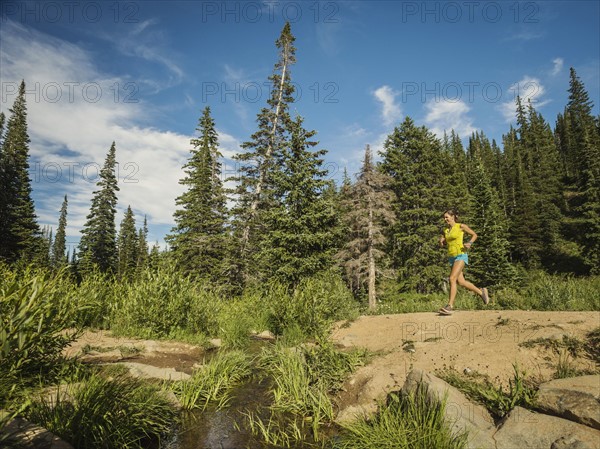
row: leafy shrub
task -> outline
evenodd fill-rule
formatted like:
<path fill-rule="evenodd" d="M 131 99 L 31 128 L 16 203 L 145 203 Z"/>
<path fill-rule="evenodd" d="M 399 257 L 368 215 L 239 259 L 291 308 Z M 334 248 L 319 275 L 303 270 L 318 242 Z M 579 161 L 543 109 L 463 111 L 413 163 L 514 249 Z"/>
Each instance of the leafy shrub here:
<path fill-rule="evenodd" d="M 54 275 L 49 272 L 39 271 L 28 268 L 21 272 L 11 271 L 5 268 L 2 271 L 3 282 L 0 288 L 0 377 L 19 381 L 39 375 L 46 374 L 58 367 L 63 349 L 77 337 L 75 309 L 64 289 L 62 275 Z"/>
<path fill-rule="evenodd" d="M 55 398 L 48 400 L 41 399 L 33 403 L 26 413 L 28 419 L 53 432 L 79 449 L 98 448 L 114 449 L 133 448 L 147 448 L 149 443 L 158 441 L 170 431 L 175 421 L 176 413 L 171 403 L 156 387 L 146 384 L 139 380 L 124 376 L 118 376 L 114 378 L 106 378 L 99 375 L 93 375 L 81 383 L 68 386 L 66 393 L 58 392 Z"/>

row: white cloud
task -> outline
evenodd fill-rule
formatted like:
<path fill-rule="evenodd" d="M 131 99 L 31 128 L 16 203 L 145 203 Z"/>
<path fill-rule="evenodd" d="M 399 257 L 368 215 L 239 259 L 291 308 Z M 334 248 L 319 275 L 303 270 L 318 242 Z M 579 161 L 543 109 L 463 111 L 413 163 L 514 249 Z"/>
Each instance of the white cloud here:
<path fill-rule="evenodd" d="M 554 65 L 551 74 L 552 76 L 556 76 L 557 74 L 561 72 L 563 67 L 564 61 L 562 58 L 556 58 L 552 61 Z"/>
<path fill-rule="evenodd" d="M 468 117 L 468 113 L 471 109 L 462 101 L 447 101 L 449 100 L 435 101 L 426 102 L 425 106 L 428 111 L 425 118 L 425 122 L 431 130 L 439 137 L 443 137 L 445 130 L 448 134 L 453 129 L 459 136 L 464 137 L 471 135 L 476 129 L 472 123 L 472 118 Z"/>
<path fill-rule="evenodd" d="M 534 107 L 539 108 L 547 104 L 550 100 L 542 99 L 546 93 L 546 90 L 538 78 L 534 78 L 526 75 L 523 79 L 511 85 L 508 90 L 511 96 L 510 100 L 499 105 L 499 109 L 508 123 L 514 120 L 516 116 L 516 101 L 517 97 L 520 97 L 522 103 L 526 108 L 529 101 Z"/>
<path fill-rule="evenodd" d="M 398 121 L 402 116 L 402 112 L 400 106 L 395 102 L 395 98 L 398 94 L 398 92 L 394 91 L 390 86 L 384 85 L 375 90 L 373 93 L 376 99 L 382 103 L 382 115 L 385 125 L 389 126 Z"/>
<path fill-rule="evenodd" d="M 7 109 L 13 103 L 17 86 L 23 78 L 27 85 L 28 129 L 31 139 L 32 183 L 40 225 L 55 225 L 64 194 L 69 198 L 67 238 L 76 239 L 89 211 L 91 197 L 96 187 L 97 168 L 102 165 L 112 141 L 116 141 L 117 159 L 119 166 L 119 210 L 117 220 L 119 225 L 128 204 L 133 208 L 140 226 L 145 213 L 148 217 L 151 241 L 162 239 L 163 235 L 152 235 L 152 225 L 172 225 L 176 199 L 184 190 L 178 181 L 183 175 L 182 167 L 189 155 L 191 135 L 184 135 L 140 125 L 148 119 L 153 109 L 140 98 L 128 97 L 139 102 L 126 102 L 128 91 L 122 89 L 128 80 L 112 75 L 101 73 L 95 66 L 90 55 L 77 46 L 8 21 L 1 30 L 0 75 L 2 82 L 2 105 Z M 237 140 L 228 134 L 220 133 L 221 151 L 225 157 L 230 157 L 239 147 Z"/>

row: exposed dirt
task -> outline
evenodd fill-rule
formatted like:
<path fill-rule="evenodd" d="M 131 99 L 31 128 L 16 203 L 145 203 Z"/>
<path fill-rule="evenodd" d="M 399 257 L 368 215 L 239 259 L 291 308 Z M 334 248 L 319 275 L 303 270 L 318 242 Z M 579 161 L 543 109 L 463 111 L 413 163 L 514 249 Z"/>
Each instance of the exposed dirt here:
<path fill-rule="evenodd" d="M 207 353 L 202 347 L 180 342 L 147 340 L 118 337 L 113 337 L 109 331 L 87 331 L 64 352 L 68 356 L 78 356 L 83 361 L 91 363 L 107 363 L 130 362 L 141 363 L 161 368 L 172 368 L 190 375 L 194 367 L 201 364 Z"/>
<path fill-rule="evenodd" d="M 539 380 L 549 380 L 556 370 L 560 354 L 555 348 L 538 345 L 527 347 L 521 344 L 542 338 L 547 342 L 562 342 L 565 336 L 574 341 L 584 341 L 588 333 L 600 327 L 600 312 L 568 312 L 488 311 L 459 311 L 451 316 L 440 316 L 434 313 L 422 313 L 370 316 L 364 316 L 351 323 L 338 323 L 332 335 L 332 341 L 345 348 L 362 347 L 376 353 L 371 363 L 359 369 L 346 383 L 345 390 L 337 397 L 342 420 L 358 413 L 375 411 L 377 400 L 383 399 L 387 393 L 400 389 L 411 369 L 418 368 L 434 373 L 438 369 L 450 368 L 462 372 L 466 369 L 489 376 L 493 382 L 506 387 L 514 372 L 513 364 Z M 109 331 L 87 332 L 67 349 L 66 355 L 77 355 L 90 363 L 111 363 L 123 361 L 141 363 L 161 368 L 171 368 L 189 374 L 208 354 L 203 348 L 186 343 L 112 337 Z M 592 371 L 600 367 L 581 351 L 576 357 L 571 355 L 568 360 L 574 368 Z"/>
<path fill-rule="evenodd" d="M 495 383 L 506 387 L 514 372 L 513 364 L 518 364 L 519 368 L 539 380 L 551 378 L 556 369 L 560 354 L 559 350 L 541 345 L 526 347 L 521 343 L 544 338 L 546 342 L 563 342 L 563 336 L 584 341 L 588 333 L 600 326 L 600 312 L 481 311 L 458 311 L 450 316 L 441 316 L 434 313 L 420 313 L 373 316 L 364 316 L 351 323 L 339 323 L 332 336 L 333 341 L 344 347 L 364 347 L 379 354 L 371 363 L 359 369 L 350 379 L 338 400 L 342 420 L 361 413 L 374 411 L 377 400 L 383 399 L 387 393 L 400 389 L 411 369 L 419 368 L 433 373 L 437 370 L 451 368 L 461 372 L 468 370 L 486 375 Z M 575 368 L 589 370 L 598 370 L 596 363 L 586 356 L 583 350 L 575 357 L 570 355 L 568 359 Z"/>

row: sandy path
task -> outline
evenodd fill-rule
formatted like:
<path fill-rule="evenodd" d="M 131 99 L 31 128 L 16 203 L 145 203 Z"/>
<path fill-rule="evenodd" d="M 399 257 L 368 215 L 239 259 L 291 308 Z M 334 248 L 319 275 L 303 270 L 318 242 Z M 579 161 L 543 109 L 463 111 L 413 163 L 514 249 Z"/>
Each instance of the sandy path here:
<path fill-rule="evenodd" d="M 537 346 L 530 348 L 519 346 L 524 342 L 541 338 L 562 339 L 564 335 L 584 341 L 586 334 L 600 326 L 600 312 L 481 311 L 460 311 L 451 316 L 442 316 L 432 313 L 422 313 L 370 316 L 361 317 L 347 326 L 339 325 L 333 333 L 332 340 L 345 347 L 362 347 L 382 353 L 368 365 L 361 368 L 353 375 L 339 399 L 343 414 L 354 413 L 362 409 L 372 411 L 375 405 L 374 400 L 384 398 L 386 393 L 401 388 L 408 373 L 413 367 L 432 372 L 439 369 L 452 368 L 462 372 L 466 368 L 489 376 L 496 383 L 507 386 L 514 373 L 513 362 L 528 374 L 540 378 L 549 379 L 555 371 L 559 355 L 552 350 Z M 584 356 L 571 360 L 578 368 L 595 369 L 595 364 Z"/>

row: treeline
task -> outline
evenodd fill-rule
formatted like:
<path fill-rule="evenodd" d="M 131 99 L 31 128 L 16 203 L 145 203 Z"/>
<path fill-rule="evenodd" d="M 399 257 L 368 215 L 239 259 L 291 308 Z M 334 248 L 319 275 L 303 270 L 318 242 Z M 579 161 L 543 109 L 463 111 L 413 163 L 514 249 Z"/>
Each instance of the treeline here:
<path fill-rule="evenodd" d="M 592 115 L 593 104 L 574 69 L 570 69 L 569 101 L 553 128 L 531 104 L 516 100 L 516 122 L 498 143 L 479 132 L 470 136 L 466 149 L 454 131 L 440 139 L 408 117 L 387 136 L 378 164 L 367 145 L 362 166 L 354 181 L 347 174 L 338 188 L 324 167 L 325 150 L 317 150 L 316 131 L 304 128 L 303 118 L 290 112 L 295 97 L 290 68 L 296 63 L 294 37 L 287 23 L 275 43 L 279 56 L 270 77 L 271 95 L 257 116 L 257 130 L 242 146 L 242 152 L 235 157 L 241 168 L 228 189 L 222 175 L 218 136 L 209 106 L 204 109 L 180 183 L 187 189 L 176 201 L 175 226 L 166 238 L 171 248 L 159 255 L 156 245 L 149 256 L 146 220 L 139 230 L 130 206 L 116 232 L 117 179 L 115 175 L 116 147 L 113 141 L 100 174 L 77 254 L 65 254 L 67 198 L 63 202 L 56 236 L 38 226 L 34 210 L 28 168 L 29 147 L 23 82 L 6 127 L 0 113 L 0 174 L 1 180 L 0 258 L 10 263 L 33 262 L 55 266 L 70 265 L 78 277 L 96 269 L 127 279 L 161 258 L 174 258 L 182 272 L 238 293 L 245 287 L 276 280 L 292 288 L 314 274 L 337 267 L 356 294 L 369 293 L 369 304 L 374 305 L 377 284 L 387 290 L 429 292 L 438 289 L 446 274 L 445 256 L 436 243 L 443 225 L 442 213 L 452 207 L 480 236 L 471 254 L 470 273 L 485 285 L 500 285 L 517 282 L 525 270 L 536 269 L 581 275 L 600 274 L 600 118 Z"/>

